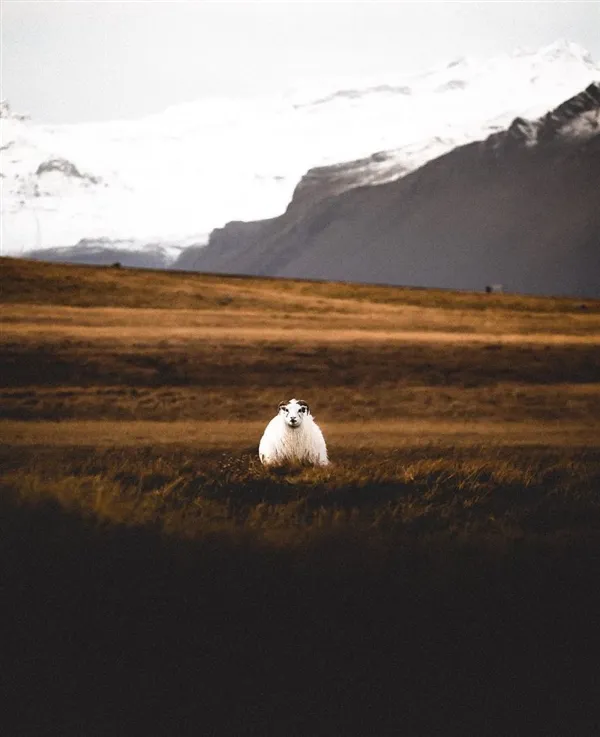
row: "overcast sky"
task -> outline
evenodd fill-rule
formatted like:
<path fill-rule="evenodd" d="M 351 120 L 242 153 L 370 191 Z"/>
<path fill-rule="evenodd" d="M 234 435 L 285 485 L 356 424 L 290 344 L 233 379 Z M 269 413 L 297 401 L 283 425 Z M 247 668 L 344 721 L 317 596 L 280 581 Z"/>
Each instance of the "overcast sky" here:
<path fill-rule="evenodd" d="M 521 47 L 534 49 L 563 37 L 587 48 L 600 62 L 600 2 L 527 2 L 340 2 L 236 2 L 199 0 L 195 2 L 60 0 L 0 0 L 2 15 L 1 75 L 2 97 L 8 99 L 15 111 L 28 113 L 38 122 L 65 122 L 133 118 L 161 111 L 171 105 L 213 95 L 233 96 L 277 92 L 305 80 L 361 75 L 403 75 L 466 55 L 484 58 Z"/>

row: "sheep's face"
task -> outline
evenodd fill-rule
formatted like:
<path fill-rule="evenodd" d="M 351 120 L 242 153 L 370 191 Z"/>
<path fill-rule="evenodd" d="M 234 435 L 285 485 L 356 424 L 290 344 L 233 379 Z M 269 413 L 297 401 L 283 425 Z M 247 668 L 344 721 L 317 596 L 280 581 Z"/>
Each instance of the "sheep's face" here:
<path fill-rule="evenodd" d="M 292 399 L 288 402 L 282 402 L 279 406 L 279 415 L 282 416 L 286 424 L 291 428 L 299 428 L 306 417 L 310 415 L 310 410 L 308 404 L 301 400 Z"/>

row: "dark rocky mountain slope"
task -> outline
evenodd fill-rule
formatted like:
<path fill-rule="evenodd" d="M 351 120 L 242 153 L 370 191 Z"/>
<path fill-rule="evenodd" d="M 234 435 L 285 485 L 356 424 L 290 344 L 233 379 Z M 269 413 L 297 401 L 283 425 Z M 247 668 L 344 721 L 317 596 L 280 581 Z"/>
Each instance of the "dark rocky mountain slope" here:
<path fill-rule="evenodd" d="M 503 284 L 506 290 L 537 294 L 558 294 L 600 297 L 600 83 L 596 83 L 535 122 L 517 118 L 508 129 L 479 142 L 462 146 L 397 180 L 373 186 L 352 187 L 352 172 L 361 162 L 309 172 L 298 187 L 287 211 L 281 217 L 250 223 L 234 222 L 212 232 L 208 247 L 184 251 L 177 266 L 207 271 L 480 290 L 490 283 Z"/>

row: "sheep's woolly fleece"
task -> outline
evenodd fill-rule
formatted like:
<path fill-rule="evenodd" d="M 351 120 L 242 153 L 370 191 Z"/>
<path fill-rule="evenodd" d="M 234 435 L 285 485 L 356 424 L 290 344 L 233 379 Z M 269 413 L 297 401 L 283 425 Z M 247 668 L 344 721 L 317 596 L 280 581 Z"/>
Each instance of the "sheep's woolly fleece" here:
<path fill-rule="evenodd" d="M 284 465 L 290 463 L 306 463 L 323 466 L 329 463 L 325 441 L 322 433 L 312 416 L 307 402 L 293 398 L 287 403 L 283 402 L 279 405 L 278 414 L 270 421 L 265 430 L 259 445 L 259 456 L 262 463 L 267 466 Z"/>

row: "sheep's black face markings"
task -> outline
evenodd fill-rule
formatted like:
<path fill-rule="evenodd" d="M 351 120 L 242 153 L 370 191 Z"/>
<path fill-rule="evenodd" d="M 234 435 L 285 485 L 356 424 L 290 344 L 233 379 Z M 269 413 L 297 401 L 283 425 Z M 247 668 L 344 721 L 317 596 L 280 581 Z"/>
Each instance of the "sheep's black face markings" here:
<path fill-rule="evenodd" d="M 305 417 L 310 417 L 310 410 L 308 404 L 304 401 L 293 398 L 287 402 L 281 402 L 278 407 L 278 413 L 283 417 L 285 422 L 289 427 L 294 428 L 300 427 Z"/>

